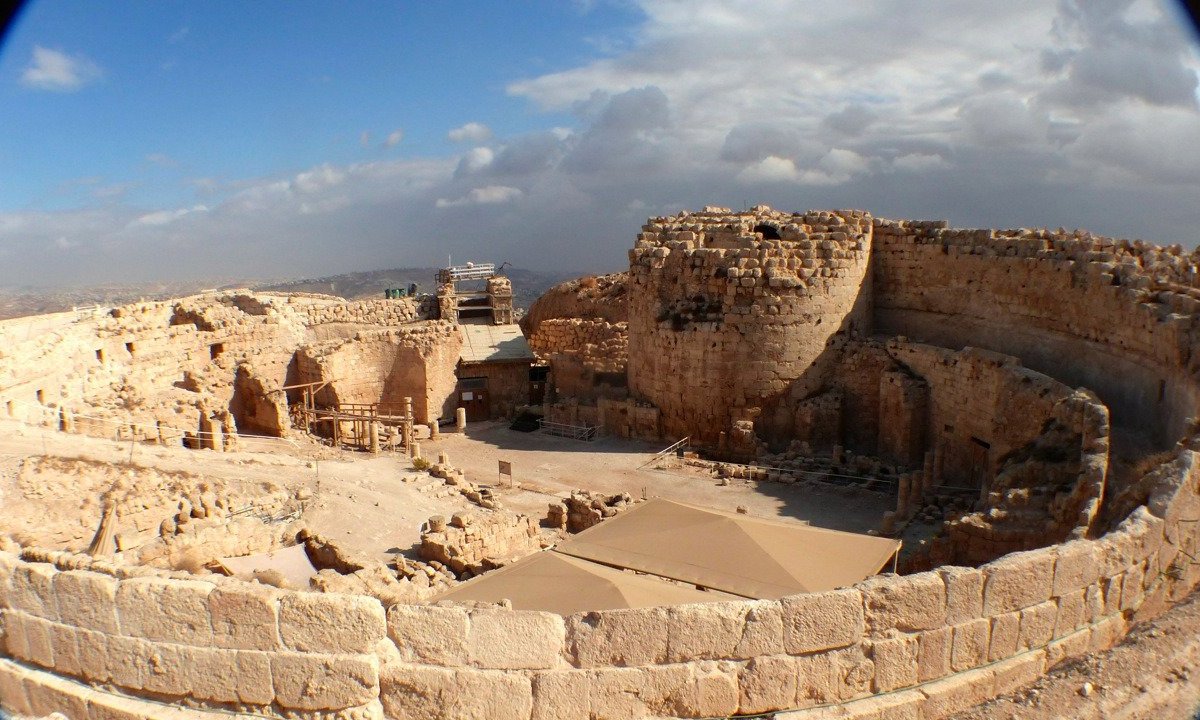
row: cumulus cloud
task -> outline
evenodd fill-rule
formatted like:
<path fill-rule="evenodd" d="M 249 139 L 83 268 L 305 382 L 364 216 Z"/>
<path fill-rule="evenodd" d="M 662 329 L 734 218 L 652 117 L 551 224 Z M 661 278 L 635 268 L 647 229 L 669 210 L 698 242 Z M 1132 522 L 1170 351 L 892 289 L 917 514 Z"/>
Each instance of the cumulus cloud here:
<path fill-rule="evenodd" d="M 34 46 L 30 62 L 22 72 L 21 81 L 25 86 L 37 89 L 66 92 L 74 91 L 101 77 L 103 73 L 99 66 L 82 55 L 70 55 L 65 52 L 40 46 Z"/>
<path fill-rule="evenodd" d="M 402 141 L 404 134 L 402 129 L 396 129 L 387 135 L 383 143 L 383 147 L 388 148 L 394 147 Z"/>
<path fill-rule="evenodd" d="M 468 205 L 492 205 L 513 202 L 524 195 L 523 191 L 515 187 L 499 185 L 492 185 L 470 190 L 465 196 L 455 199 L 440 198 L 435 202 L 437 208 L 444 208 Z"/>
<path fill-rule="evenodd" d="M 467 142 L 480 143 L 485 142 L 492 138 L 493 133 L 487 125 L 477 122 L 469 122 L 461 126 L 450 130 L 447 135 L 448 139 L 454 142 Z"/>
<path fill-rule="evenodd" d="M 170 224 L 185 217 L 198 213 L 207 213 L 209 208 L 203 205 L 196 205 L 189 208 L 181 208 L 174 210 L 165 210 L 148 213 L 140 216 L 130 223 L 130 227 L 143 226 L 162 226 Z"/>
<path fill-rule="evenodd" d="M 598 59 L 511 82 L 506 92 L 550 113 L 543 125 L 514 136 L 495 136 L 481 118 L 446 132 L 449 140 L 467 145 L 440 158 L 347 164 L 317 164 L 298 173 L 252 178 L 195 179 L 195 197 L 167 208 L 131 208 L 119 201 L 68 212 L 0 213 L 0 280 L 23 274 L 14 260 L 83 274 L 105 268 L 118 277 L 132 265 L 179 273 L 180 264 L 161 260 L 164 243 L 181 252 L 198 248 L 187 271 L 234 269 L 269 274 L 333 272 L 379 266 L 401 257 L 409 264 L 442 263 L 446 252 L 531 266 L 594 272 L 621 268 L 629 244 L 645 216 L 714 204 L 735 207 L 763 202 L 785 209 L 858 206 L 888 217 L 946 217 L 959 226 L 1082 225 L 1103 233 L 1194 243 L 1200 185 L 1200 111 L 1196 99 L 1200 54 L 1161 0 L 1014 0 L 1004 3 L 907 3 L 831 0 L 635 0 L 645 20 Z M 381 137 L 362 133 L 363 147 L 380 147 Z M 56 249 L 60 236 L 78 244 L 67 254 Z"/>

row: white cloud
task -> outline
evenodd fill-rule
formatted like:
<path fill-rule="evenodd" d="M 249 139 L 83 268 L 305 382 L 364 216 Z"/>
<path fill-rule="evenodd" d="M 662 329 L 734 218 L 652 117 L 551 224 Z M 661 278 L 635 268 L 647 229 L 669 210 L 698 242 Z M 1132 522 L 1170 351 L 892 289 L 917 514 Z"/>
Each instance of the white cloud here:
<path fill-rule="evenodd" d="M 949 167 L 949 163 L 944 158 L 937 154 L 915 153 L 910 153 L 895 158 L 892 162 L 892 166 L 898 170 L 909 172 L 920 173 Z"/>
<path fill-rule="evenodd" d="M 199 213 L 207 213 L 210 209 L 203 205 L 196 205 L 189 208 L 181 208 L 174 210 L 165 210 L 148 213 L 140 216 L 130 223 L 128 227 L 149 226 L 162 226 L 167 225 L 187 216 Z"/>
<path fill-rule="evenodd" d="M 103 73 L 98 65 L 81 55 L 72 56 L 64 52 L 39 46 L 34 46 L 30 63 L 22 72 L 21 81 L 26 86 L 38 89 L 68 92 L 78 90 L 86 84 L 101 77 Z"/>
<path fill-rule="evenodd" d="M 439 208 L 444 208 L 467 205 L 486 205 L 507 203 L 512 202 L 523 196 L 524 192 L 518 188 L 500 185 L 493 185 L 470 190 L 465 196 L 452 200 L 439 197 L 435 204 Z"/>
<path fill-rule="evenodd" d="M 749 184 L 779 182 L 792 182 L 798 179 L 799 174 L 793 160 L 770 155 L 740 171 L 736 177 L 740 183 Z"/>
<path fill-rule="evenodd" d="M 491 130 L 487 125 L 477 122 L 469 122 L 461 126 L 450 130 L 447 135 L 448 139 L 454 142 L 467 142 L 480 143 L 485 142 L 491 138 L 493 134 Z"/>
<path fill-rule="evenodd" d="M 387 135 L 383 143 L 383 147 L 387 148 L 391 148 L 399 144 L 402 140 L 404 136 L 404 133 L 402 129 L 396 129 Z"/>

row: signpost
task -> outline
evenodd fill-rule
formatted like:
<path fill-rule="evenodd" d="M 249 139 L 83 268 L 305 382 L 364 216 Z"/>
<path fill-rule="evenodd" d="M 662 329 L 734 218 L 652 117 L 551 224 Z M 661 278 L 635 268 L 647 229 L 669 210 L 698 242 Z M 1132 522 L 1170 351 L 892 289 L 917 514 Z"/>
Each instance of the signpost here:
<path fill-rule="evenodd" d="M 509 486 L 514 488 L 512 468 L 512 463 L 509 461 L 500 460 L 498 463 L 498 485 L 500 484 L 502 476 L 507 475 L 509 478 Z"/>

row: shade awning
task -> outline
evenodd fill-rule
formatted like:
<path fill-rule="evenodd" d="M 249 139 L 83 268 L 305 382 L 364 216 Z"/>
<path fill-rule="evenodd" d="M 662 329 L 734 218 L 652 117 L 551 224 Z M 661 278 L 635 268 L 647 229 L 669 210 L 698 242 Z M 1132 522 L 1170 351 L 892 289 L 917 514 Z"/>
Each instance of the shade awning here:
<path fill-rule="evenodd" d="M 546 611 L 566 615 L 588 611 L 735 600 L 739 598 L 717 591 L 706 591 L 620 570 L 550 551 L 533 554 L 514 563 L 472 579 L 434 598 L 433 602 L 445 600 L 460 601 L 493 602 L 509 599 L 514 609 Z"/>
<path fill-rule="evenodd" d="M 851 585 L 879 572 L 899 549 L 900 541 L 813 527 L 792 522 L 757 518 L 655 498 L 588 529 L 556 546 L 556 552 L 616 567 L 633 569 L 749 598 L 774 599 L 798 593 L 817 592 Z"/>

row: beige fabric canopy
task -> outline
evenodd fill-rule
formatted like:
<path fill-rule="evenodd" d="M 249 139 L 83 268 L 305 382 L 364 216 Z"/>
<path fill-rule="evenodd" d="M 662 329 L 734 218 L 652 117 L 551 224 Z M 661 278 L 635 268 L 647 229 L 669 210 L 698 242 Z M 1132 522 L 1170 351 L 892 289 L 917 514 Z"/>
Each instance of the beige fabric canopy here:
<path fill-rule="evenodd" d="M 655 498 L 584 531 L 555 547 L 556 552 L 616 567 L 628 568 L 750 598 L 773 599 L 793 594 L 822 591 L 850 585 L 880 571 L 901 546 L 896 540 L 811 527 L 793 522 L 767 520 Z"/>
<path fill-rule="evenodd" d="M 703 591 L 654 578 L 623 571 L 550 551 L 536 553 L 505 567 L 484 574 L 433 598 L 434 603 L 440 600 L 497 602 L 504 599 L 510 600 L 514 609 L 547 611 L 565 615 L 587 611 L 734 600 L 739 598 L 717 591 Z"/>
<path fill-rule="evenodd" d="M 287 582 L 290 587 L 305 589 L 309 587 L 310 581 L 317 573 L 308 556 L 302 543 L 273 551 L 240 557 L 221 558 L 218 563 L 229 575 L 252 581 L 256 572 L 269 571 L 277 571 Z"/>

